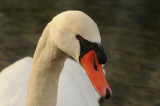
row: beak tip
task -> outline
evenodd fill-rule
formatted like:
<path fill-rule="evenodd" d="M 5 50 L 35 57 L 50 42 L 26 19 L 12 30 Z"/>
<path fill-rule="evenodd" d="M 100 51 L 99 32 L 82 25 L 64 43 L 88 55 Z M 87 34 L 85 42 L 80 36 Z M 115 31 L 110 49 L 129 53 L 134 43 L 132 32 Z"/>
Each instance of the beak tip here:
<path fill-rule="evenodd" d="M 107 87 L 106 92 L 106 96 L 103 98 L 107 99 L 111 97 L 110 96 L 113 94 L 111 92 Z"/>
<path fill-rule="evenodd" d="M 111 95 L 110 94 L 106 94 L 105 99 L 109 99 Z"/>

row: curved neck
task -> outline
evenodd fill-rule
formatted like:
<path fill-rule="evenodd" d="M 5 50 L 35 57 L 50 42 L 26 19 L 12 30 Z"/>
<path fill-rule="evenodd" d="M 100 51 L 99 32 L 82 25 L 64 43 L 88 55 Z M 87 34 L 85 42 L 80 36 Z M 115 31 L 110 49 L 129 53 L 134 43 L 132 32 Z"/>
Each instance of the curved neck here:
<path fill-rule="evenodd" d="M 57 96 L 58 82 L 60 73 L 63 67 L 65 61 L 67 57 L 67 54 L 61 51 L 53 42 L 51 44 L 49 37 L 49 31 L 50 29 L 49 24 L 45 29 L 39 41 L 34 55 L 33 62 L 30 74 L 28 85 L 26 101 L 26 105 L 24 106 L 56 106 Z"/>

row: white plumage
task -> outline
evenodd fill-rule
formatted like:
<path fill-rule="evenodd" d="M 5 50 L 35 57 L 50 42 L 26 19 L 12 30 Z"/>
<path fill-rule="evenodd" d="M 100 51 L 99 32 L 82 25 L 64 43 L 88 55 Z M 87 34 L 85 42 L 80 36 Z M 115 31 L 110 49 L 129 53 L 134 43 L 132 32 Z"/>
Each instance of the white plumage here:
<path fill-rule="evenodd" d="M 99 106 L 99 105 L 98 101 L 100 97 L 96 92 L 93 87 L 86 74 L 82 67 L 75 61 L 71 59 L 68 58 L 66 61 L 63 69 L 60 76 L 58 86 L 58 95 L 57 106 Z M 14 63 L 3 70 L 2 71 L 0 74 L 0 106 L 25 106 L 25 100 L 27 89 L 29 75 L 32 63 L 32 58 L 30 57 L 26 57 L 24 58 L 19 60 Z"/>

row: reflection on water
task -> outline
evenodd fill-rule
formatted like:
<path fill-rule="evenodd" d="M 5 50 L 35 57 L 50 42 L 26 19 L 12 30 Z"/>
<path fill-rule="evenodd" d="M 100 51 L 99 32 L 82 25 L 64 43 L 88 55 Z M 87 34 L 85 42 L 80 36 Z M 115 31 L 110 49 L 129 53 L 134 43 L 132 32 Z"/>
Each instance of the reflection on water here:
<path fill-rule="evenodd" d="M 159 86 L 160 80 L 160 35 L 159 37 L 160 31 L 159 32 L 160 24 L 160 0 L 118 0 L 97 1 L 97 0 L 92 1 L 86 0 L 78 0 L 76 1 L 72 0 L 68 1 L 64 0 L 57 1 L 49 0 L 39 0 L 39 2 L 32 0 L 27 0 L 23 1 L 16 0 L 12 1 L 8 0 L 1 0 L 0 9 L 0 69 L 2 69 L 13 62 L 23 57 L 28 55 L 32 56 L 37 43 L 38 39 L 42 32 L 46 24 L 51 20 L 53 16 L 65 10 L 72 9 L 76 9 L 84 11 L 96 21 L 99 27 L 102 37 L 103 44 L 105 50 L 108 55 L 108 62 L 105 68 L 107 71 L 107 77 L 113 91 L 113 95 L 111 99 L 105 100 L 102 104 L 102 106 L 110 105 L 115 106 L 123 105 L 128 106 L 132 105 L 135 106 L 147 106 L 151 105 L 160 106 L 160 84 Z"/>

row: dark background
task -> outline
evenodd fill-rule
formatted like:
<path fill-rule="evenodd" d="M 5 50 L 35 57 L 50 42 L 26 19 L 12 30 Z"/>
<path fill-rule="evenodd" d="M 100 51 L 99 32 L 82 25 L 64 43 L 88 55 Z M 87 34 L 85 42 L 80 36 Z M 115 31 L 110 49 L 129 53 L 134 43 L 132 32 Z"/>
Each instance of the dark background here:
<path fill-rule="evenodd" d="M 98 24 L 101 35 L 104 48 L 108 56 L 108 62 L 105 66 L 108 81 L 112 89 L 113 95 L 109 100 L 105 100 L 100 106 L 160 106 L 160 0 L 38 0 L 0 0 L 0 71 L 6 67 L 17 60 L 22 58 L 26 56 L 33 56 L 34 51 L 36 47 L 37 42 L 43 30 L 46 25 L 53 17 L 61 12 L 68 10 L 80 10 L 86 13 L 95 20 L 96 23 Z"/>

